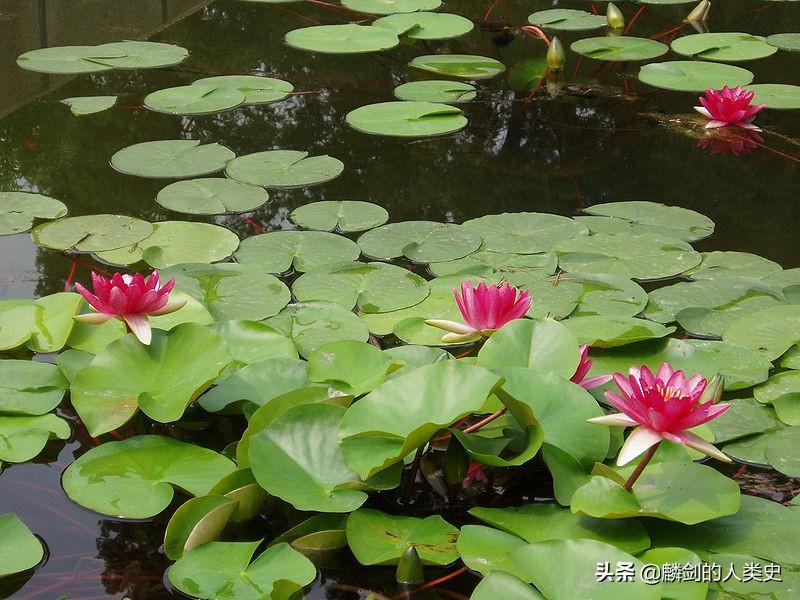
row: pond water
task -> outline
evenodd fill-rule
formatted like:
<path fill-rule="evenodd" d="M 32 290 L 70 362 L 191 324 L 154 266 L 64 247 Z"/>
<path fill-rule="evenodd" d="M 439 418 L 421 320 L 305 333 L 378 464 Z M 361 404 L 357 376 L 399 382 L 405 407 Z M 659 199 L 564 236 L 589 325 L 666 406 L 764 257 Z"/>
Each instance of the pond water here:
<path fill-rule="evenodd" d="M 766 111 L 759 116 L 763 139 L 738 155 L 703 143 L 693 110 L 697 94 L 658 90 L 636 81 L 637 65 L 581 60 L 571 52 L 565 74 L 529 101 L 527 90 L 512 91 L 505 76 L 479 82 L 477 99 L 463 106 L 470 125 L 452 136 L 414 140 L 364 135 L 347 126 L 344 115 L 359 106 L 393 99 L 394 86 L 427 76 L 406 66 L 417 55 L 439 53 L 477 54 L 496 58 L 509 67 L 543 53 L 543 42 L 503 29 L 524 24 L 529 13 L 551 7 L 588 9 L 590 1 L 500 0 L 483 23 L 490 2 L 449 0 L 442 10 L 467 16 L 478 24 L 472 32 L 455 40 L 405 43 L 391 51 L 353 56 L 313 54 L 290 48 L 282 40 L 287 31 L 308 25 L 344 23 L 353 16 L 336 6 L 313 2 L 276 4 L 219 0 L 211 2 L 154 3 L 161 12 L 151 22 L 118 25 L 113 12 L 104 16 L 94 43 L 140 36 L 189 48 L 190 58 L 179 66 L 161 69 L 107 72 L 64 78 L 3 70 L 2 88 L 19 88 L 18 96 L 6 98 L 0 125 L 0 190 L 35 191 L 65 202 L 71 214 L 120 213 L 152 221 L 176 218 L 221 224 L 244 238 L 266 230 L 294 228 L 287 214 L 300 205 L 323 199 L 363 199 L 386 207 L 393 221 L 424 220 L 459 223 L 478 216 L 513 211 L 537 211 L 572 216 L 590 204 L 644 199 L 694 209 L 714 219 L 717 233 L 695 245 L 698 250 L 735 250 L 759 254 L 788 268 L 800 267 L 800 202 L 800 111 Z M 159 599 L 181 595 L 165 586 L 164 571 L 170 563 L 160 551 L 167 516 L 141 522 L 105 519 L 70 502 L 59 487 L 62 470 L 95 443 L 68 408 L 59 412 L 73 423 L 75 435 L 68 443 L 54 442 L 34 461 L 8 468 L 0 477 L 0 513 L 11 511 L 45 538 L 50 556 L 36 574 L 0 582 L 0 598 L 89 600 L 107 598 Z M 307 150 L 311 155 L 328 154 L 345 162 L 344 175 L 325 185 L 293 190 L 270 190 L 270 203 L 249 214 L 215 217 L 176 216 L 153 201 L 164 181 L 126 176 L 109 167 L 110 156 L 136 142 L 183 138 L 222 143 L 240 155 L 275 148 Z M 296 91 L 287 101 L 204 116 L 172 116 L 143 109 L 142 97 L 158 89 L 190 83 L 201 77 L 235 73 L 265 74 L 292 82 Z M 0 236 L 0 298 L 31 298 L 62 291 L 67 281 L 87 282 L 93 263 L 87 255 L 76 264 L 66 255 L 34 246 L 28 234 Z M 708 26 L 713 31 L 744 31 L 760 35 L 800 30 L 798 3 L 727 0 L 715 3 Z M 357 598 L 347 586 L 393 591 L 392 567 L 361 573 L 344 558 L 323 567 L 309 598 Z M 640 7 L 629 3 L 621 4 L 629 22 L 638 13 L 630 34 L 663 40 L 693 32 L 691 26 L 678 27 L 691 5 Z M 188 427 L 157 427 L 143 418 L 128 426 L 127 434 L 161 432 L 220 450 L 237 438 L 242 426 L 218 420 L 201 434 Z M 770 59 L 745 64 L 760 81 L 797 84 L 800 53 L 780 52 Z M 121 96 L 115 108 L 86 118 L 74 118 L 59 99 L 106 94 Z M 2 47 L 4 65 L 43 41 L 23 38 L 30 33 L 19 27 Z M 248 540 L 248 527 L 280 534 L 296 516 L 270 514 L 232 534 Z M 467 595 L 477 579 L 468 574 L 448 584 L 453 596 Z M 0 29 L 6 19 L 36 2 L 0 2 Z M 51 17 L 50 29 L 71 26 L 73 8 Z M 102 3 L 71 2 L 89 21 Z M 775 479 L 776 489 L 760 492 L 784 501 L 782 489 L 793 484 Z M 532 486 L 526 493 L 548 497 L 552 491 Z M 61 1 L 39 3 L 44 11 Z M 464 512 L 454 507 L 451 514 L 456 521 Z M 579 36 L 566 34 L 565 45 Z"/>

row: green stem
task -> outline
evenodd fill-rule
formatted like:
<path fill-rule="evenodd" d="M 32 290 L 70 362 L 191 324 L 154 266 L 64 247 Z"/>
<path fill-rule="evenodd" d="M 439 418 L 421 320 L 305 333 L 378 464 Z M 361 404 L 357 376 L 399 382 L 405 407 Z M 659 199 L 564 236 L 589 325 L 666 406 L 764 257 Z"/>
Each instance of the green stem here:
<path fill-rule="evenodd" d="M 649 448 L 633 472 L 624 485 L 624 489 L 630 491 L 634 483 L 639 477 L 651 460 L 659 447 L 661 442 L 659 441 L 658 443 Z"/>

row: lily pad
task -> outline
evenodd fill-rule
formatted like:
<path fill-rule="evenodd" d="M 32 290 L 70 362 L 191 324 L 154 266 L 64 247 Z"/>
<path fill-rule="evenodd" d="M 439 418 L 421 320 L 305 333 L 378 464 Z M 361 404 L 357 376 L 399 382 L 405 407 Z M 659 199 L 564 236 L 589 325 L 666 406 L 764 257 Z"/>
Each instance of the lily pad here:
<path fill-rule="evenodd" d="M 235 158 L 235 154 L 227 148 L 217 143 L 201 144 L 200 140 L 161 140 L 135 144 L 127 147 L 114 154 L 111 159 L 111 166 L 120 172 L 125 174 L 151 178 L 188 178 L 211 174 L 219 171 L 225 167 L 228 162 Z"/>
<path fill-rule="evenodd" d="M 422 519 L 414 517 L 389 515 L 373 509 L 361 509 L 352 513 L 348 519 L 346 530 L 348 545 L 358 561 L 363 565 L 396 564 L 407 549 L 412 546 L 416 549 L 423 564 L 436 565 L 447 565 L 458 559 L 456 544 L 459 534 L 459 530 L 439 516 L 435 515 Z"/>
<path fill-rule="evenodd" d="M 516 565 L 508 558 L 511 551 L 527 544 L 522 538 L 493 528 L 480 525 L 464 525 L 461 529 L 457 544 L 457 549 L 462 560 L 469 569 L 481 573 L 485 577 L 492 573 L 508 574 L 516 571 Z"/>
<path fill-rule="evenodd" d="M 216 540 L 222 532 L 237 508 L 237 502 L 226 497 L 217 495 L 210 495 L 191 499 L 178 508 L 170 519 L 165 532 L 164 551 L 167 557 L 172 560 L 178 560 L 187 552 L 198 546 Z"/>
<path fill-rule="evenodd" d="M 695 211 L 685 208 L 647 201 L 627 201 L 625 202 L 615 202 L 592 205 L 584 209 L 585 213 L 592 215 L 619 218 L 634 224 L 650 228 L 645 232 L 659 233 L 691 242 L 701 240 L 713 234 L 715 225 L 711 219 Z M 638 230 L 631 233 L 639 233 Z"/>
<path fill-rule="evenodd" d="M 678 91 L 697 92 L 703 92 L 709 88 L 720 89 L 726 86 L 732 87 L 748 85 L 753 81 L 754 75 L 749 71 L 739 67 L 711 62 L 689 61 L 669 61 L 658 63 L 652 63 L 642 67 L 638 76 L 640 81 L 654 87 Z"/>
<path fill-rule="evenodd" d="M 774 34 L 767 37 L 765 42 L 780 49 L 791 51 L 800 51 L 800 33 L 785 33 L 781 34 Z"/>
<path fill-rule="evenodd" d="M 342 162 L 327 155 L 309 157 L 308 152 L 288 150 L 272 150 L 242 156 L 231 161 L 226 168 L 226 173 L 230 178 L 246 183 L 271 188 L 281 188 L 286 189 L 302 187 L 324 183 L 338 177 L 345 168 Z"/>
<path fill-rule="evenodd" d="M 521 580 L 506 572 L 500 571 L 491 573 L 479 582 L 472 594 L 471 600 L 493 600 L 497 598 L 503 598 L 507 600 L 544 600 L 544 597 L 534 588 L 526 584 Z"/>
<path fill-rule="evenodd" d="M 358 244 L 365 255 L 376 259 L 389 260 L 404 256 L 413 262 L 440 262 L 462 258 L 477 250 L 481 245 L 482 241 L 480 236 L 472 232 L 464 226 L 426 221 L 407 221 L 380 226 L 359 236 Z"/>
<path fill-rule="evenodd" d="M 144 435 L 107 443 L 93 448 L 81 456 L 65 470 L 62 481 L 64 489 L 69 497 L 82 506 L 102 514 L 126 518 L 147 518 L 158 514 L 171 503 L 174 493 L 173 486 L 194 496 L 207 495 L 212 486 L 223 477 L 236 470 L 234 463 L 216 452 L 191 444 L 160 436 Z"/>
<path fill-rule="evenodd" d="M 104 62 L 112 57 L 120 58 L 126 55 L 124 51 L 112 49 L 107 47 L 87 46 L 58 46 L 28 51 L 18 57 L 16 62 L 19 67 L 27 70 L 50 74 L 79 74 L 99 72 L 110 70 L 115 67 Z"/>
<path fill-rule="evenodd" d="M 61 251 L 88 252 L 98 252 L 118 249 L 140 242 L 152 234 L 154 228 L 152 224 L 132 217 L 108 214 L 100 214 L 64 218 L 39 225 L 32 230 L 31 235 L 34 242 L 40 246 Z"/>
<path fill-rule="evenodd" d="M 301 228 L 321 231 L 356 232 L 364 231 L 382 225 L 388 221 L 389 213 L 381 206 L 368 202 L 349 200 L 340 200 L 336 201 L 323 201 L 315 202 L 298 207 L 290 213 L 290 219 Z"/>
<path fill-rule="evenodd" d="M 245 104 L 264 104 L 277 102 L 286 98 L 294 91 L 294 86 L 290 83 L 279 79 L 253 75 L 225 75 L 204 78 L 194 81 L 191 85 L 209 87 L 233 89 L 237 90 L 245 95 Z"/>
<path fill-rule="evenodd" d="M 371 344 L 345 340 L 323 345 L 308 357 L 308 379 L 314 382 L 327 384 L 345 394 L 356 397 L 371 391 L 378 387 L 389 375 L 405 365 L 405 362 L 393 355 L 383 352 Z"/>
<path fill-rule="evenodd" d="M 427 55 L 416 57 L 409 63 L 411 67 L 441 75 L 473 80 L 491 78 L 503 73 L 506 69 L 505 65 L 494 59 L 486 57 L 473 55 L 444 54 L 440 55 Z"/>
<path fill-rule="evenodd" d="M 211 215 L 248 212 L 256 209 L 269 201 L 269 194 L 262 188 L 242 183 L 234 180 L 223 178 L 202 178 L 175 182 L 160 190 L 156 198 L 156 202 L 167 209 L 188 214 Z"/>
<path fill-rule="evenodd" d="M 763 405 L 752 398 L 737 398 L 729 400 L 731 407 L 722 415 L 707 424 L 714 435 L 715 441 L 720 444 L 762 433 L 776 431 L 783 428 L 781 421 L 775 416 L 775 412 L 768 406 Z"/>
<path fill-rule="evenodd" d="M 763 279 L 772 274 L 779 272 L 783 268 L 777 263 L 758 255 L 742 252 L 726 251 L 702 252 L 703 261 L 699 266 L 684 273 L 688 277 L 696 280 L 701 279 L 709 279 L 737 277 L 748 277 Z"/>
<path fill-rule="evenodd" d="M 470 32 L 474 27 L 474 22 L 462 16 L 448 13 L 426 12 L 414 12 L 412 13 L 397 13 L 375 20 L 371 26 L 389 29 L 399 36 L 404 36 L 411 39 L 434 40 L 455 38 Z"/>
<path fill-rule="evenodd" d="M 554 30 L 569 31 L 582 31 L 595 29 L 607 26 L 607 20 L 605 15 L 596 15 L 582 10 L 568 9 L 549 9 L 536 12 L 532 14 L 528 17 L 528 22 L 533 25 Z"/>
<path fill-rule="evenodd" d="M 779 357 L 792 347 L 800 338 L 800 306 L 790 305 L 769 308 L 744 315 L 727 327 L 723 334 L 723 339 L 744 346 L 760 353 L 770 360 L 774 360 Z"/>
<path fill-rule="evenodd" d="M 381 51 L 395 47 L 399 44 L 399 38 L 394 32 L 384 28 L 377 28 L 349 23 L 334 25 L 323 25 L 301 28 L 290 31 L 286 34 L 285 41 L 290 47 L 314 52 L 336 54 L 355 54 Z"/>
<path fill-rule="evenodd" d="M 573 317 L 564 321 L 564 325 L 573 333 L 579 344 L 587 344 L 594 347 L 603 348 L 608 348 L 626 345 L 650 339 L 662 338 L 674 332 L 676 327 L 667 327 L 649 320 L 622 316 L 598 315 L 592 316 Z"/>
<path fill-rule="evenodd" d="M 143 103 L 146 108 L 158 112 L 177 115 L 199 115 L 212 114 L 233 109 L 245 103 L 245 94 L 234 88 L 193 85 L 195 84 L 162 89 L 148 94 L 144 99 Z"/>
<path fill-rule="evenodd" d="M 44 549 L 41 543 L 25 524 L 13 513 L 0 514 L 0 578 L 31 569 L 40 563 L 44 555 Z"/>
<path fill-rule="evenodd" d="M 347 238 L 332 233 L 312 231 L 276 231 L 249 237 L 243 240 L 234 256 L 239 263 L 256 265 L 268 272 L 277 274 L 287 272 L 293 269 L 300 272 L 305 272 L 320 268 L 328 264 L 357 260 L 360 254 L 359 246 Z"/>
<path fill-rule="evenodd" d="M 673 41 L 671 45 L 673 51 L 681 55 L 705 60 L 725 62 L 742 62 L 769 57 L 777 52 L 777 48 L 768 44 L 763 36 L 757 36 L 745 33 L 726 32 L 722 33 L 710 33 L 696 34 L 680 37 Z"/>
<path fill-rule="evenodd" d="M 521 285 L 525 282 L 553 275 L 557 267 L 557 259 L 553 253 L 517 254 L 506 252 L 497 252 L 481 249 L 463 258 L 449 261 L 429 263 L 428 268 L 435 277 L 459 274 L 482 277 L 489 279 L 499 279 L 503 278 L 516 285 Z"/>
<path fill-rule="evenodd" d="M 237 235 L 225 227 L 204 223 L 181 221 L 163 221 L 154 224 L 152 235 L 132 245 L 109 251 L 95 252 L 95 256 L 108 263 L 119 265 L 130 265 L 143 260 L 154 268 L 163 268 L 182 263 L 209 263 L 221 261 L 231 256 L 239 245 L 239 239 Z"/>
<path fill-rule="evenodd" d="M 599 60 L 612 61 L 638 61 L 656 58 L 665 54 L 669 51 L 669 47 L 652 39 L 622 36 L 586 38 L 572 43 L 570 47 L 572 51 L 587 57 Z"/>
<path fill-rule="evenodd" d="M 519 254 L 531 254 L 551 251 L 560 242 L 585 235 L 589 232 L 584 226 L 569 218 L 557 215 L 531 212 L 505 213 L 497 215 L 489 215 L 466 221 L 463 226 L 481 236 L 485 242 L 481 250 Z"/>
<path fill-rule="evenodd" d="M 127 41 L 109 43 L 97 46 L 97 50 L 111 57 L 101 57 L 98 61 L 115 68 L 128 69 L 158 68 L 177 65 L 185 60 L 189 53 L 185 48 L 175 45 L 165 43 L 146 41 Z"/>
<path fill-rule="evenodd" d="M 401 137 L 422 137 L 444 135 L 464 129 L 468 122 L 460 109 L 446 104 L 422 102 L 391 101 L 364 106 L 348 113 L 346 117 L 347 123 L 357 130 L 367 134 Z"/>
<path fill-rule="evenodd" d="M 24 192 L 0 192 L 0 235 L 19 233 L 29 230 L 36 219 L 57 219 L 65 216 L 68 211 L 67 207 L 61 202 L 50 197 L 39 194 Z"/>
<path fill-rule="evenodd" d="M 540 318 L 548 316 L 555 318 L 603 315 L 627 317 L 638 315 L 645 307 L 648 301 L 647 295 L 639 285 L 626 278 L 606 274 L 591 275 L 584 273 L 572 273 L 529 283 L 524 280 L 522 273 L 515 273 L 508 276 L 509 281 L 522 286 L 529 291 L 534 301 L 527 315 L 533 318 Z"/>
<path fill-rule="evenodd" d="M 800 109 L 800 86 L 785 84 L 755 84 L 746 87 L 746 90 L 756 92 L 752 103 L 757 104 L 766 104 L 767 108 L 782 110 L 787 110 Z"/>
<path fill-rule="evenodd" d="M 87 97 L 72 97 L 61 100 L 61 102 L 69 107 L 73 115 L 78 116 L 83 116 L 104 111 L 114 106 L 117 101 L 117 96 L 91 96 Z"/>
<path fill-rule="evenodd" d="M 441 0 L 343 0 L 342 4 L 347 8 L 359 12 L 384 15 L 399 13 L 406 13 L 420 11 L 434 10 L 441 5 Z"/>
<path fill-rule="evenodd" d="M 10 350 L 19 347 L 30 339 L 34 330 L 37 308 L 34 302 L 22 300 L 2 300 L 0 304 L 0 351 Z"/>
<path fill-rule="evenodd" d="M 394 94 L 399 100 L 440 103 L 454 103 L 465 102 L 475 99 L 477 95 L 475 87 L 468 83 L 443 80 L 430 80 L 426 81 L 414 81 L 402 84 L 394 89 Z"/>
<path fill-rule="evenodd" d="M 0 414 L 27 415 L 42 415 L 54 409 L 60 402 L 68 385 L 67 381 L 55 365 L 39 362 L 24 360 L 0 360 Z"/>
<path fill-rule="evenodd" d="M 357 306 L 361 312 L 372 313 L 388 312 L 405 308 L 422 302 L 430 293 L 428 283 L 418 275 L 403 268 L 389 264 L 375 262 L 367 264 L 355 262 L 324 266 L 303 274 L 293 283 L 292 290 L 297 300 L 302 302 L 322 300 L 333 302 L 349 309 Z"/>
<path fill-rule="evenodd" d="M 0 461 L 20 463 L 33 459 L 41 453 L 49 439 L 56 438 L 63 440 L 69 439 L 71 433 L 69 423 L 53 414 L 45 414 L 40 416 L 0 416 Z"/>

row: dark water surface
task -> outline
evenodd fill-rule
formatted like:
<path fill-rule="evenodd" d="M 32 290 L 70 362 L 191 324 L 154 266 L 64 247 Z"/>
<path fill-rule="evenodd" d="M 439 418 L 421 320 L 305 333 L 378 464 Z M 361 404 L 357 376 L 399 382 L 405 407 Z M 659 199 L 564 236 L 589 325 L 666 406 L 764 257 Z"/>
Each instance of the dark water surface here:
<path fill-rule="evenodd" d="M 741 156 L 699 143 L 703 131 L 690 128 L 696 95 L 656 90 L 636 82 L 637 65 L 580 61 L 573 53 L 562 82 L 553 82 L 530 103 L 526 93 L 511 90 L 505 77 L 480 82 L 478 99 L 463 106 L 470 126 L 454 136 L 414 141 L 363 135 L 346 126 L 344 114 L 362 105 L 391 99 L 396 84 L 428 77 L 405 66 L 416 55 L 435 53 L 480 54 L 497 58 L 508 66 L 544 52 L 542 42 L 504 31 L 503 25 L 523 26 L 529 13 L 552 6 L 587 9 L 589 1 L 500 0 L 487 25 L 453 41 L 408 43 L 387 53 L 353 56 L 313 55 L 283 45 L 284 33 L 301 26 L 347 22 L 353 15 L 312 3 L 262 4 L 234 1 L 0 0 L 0 191 L 35 191 L 64 201 L 73 215 L 112 212 L 153 220 L 199 218 L 171 213 L 153 202 L 164 181 L 124 176 L 109 167 L 110 155 L 131 144 L 150 140 L 188 138 L 221 143 L 240 155 L 279 147 L 335 156 L 346 164 L 343 176 L 325 185 L 302 190 L 270 191 L 272 202 L 252 214 L 205 219 L 227 226 L 243 238 L 259 231 L 291 227 L 286 215 L 295 207 L 319 199 L 362 199 L 387 207 L 393 221 L 416 219 L 459 222 L 478 216 L 507 211 L 538 211 L 573 215 L 586 205 L 608 201 L 649 200 L 696 209 L 716 221 L 716 234 L 697 248 L 755 252 L 789 267 L 800 267 L 799 201 L 800 112 L 764 111 L 757 120 L 766 130 L 760 143 Z M 32 530 L 45 538 L 50 555 L 32 578 L 22 577 L 0 583 L 0 598 L 89 600 L 107 598 L 158 599 L 172 597 L 161 581 L 168 562 L 159 549 L 167 516 L 146 523 L 103 519 L 70 503 L 60 488 L 61 471 L 94 443 L 71 414 L 73 425 L 76 437 L 68 443 L 53 443 L 35 462 L 7 467 L 0 477 L 0 513 L 15 511 Z M 13 66 L 16 54 L 45 45 L 92 43 L 146 36 L 189 48 L 191 56 L 182 66 L 163 70 L 113 71 L 67 79 L 24 72 Z M 155 90 L 189 83 L 202 76 L 255 72 L 292 81 L 297 93 L 284 103 L 249 107 L 211 116 L 181 117 L 155 113 L 141 108 L 142 97 Z M 27 234 L 0 237 L 0 298 L 41 296 L 62 290 L 73 262 L 64 255 L 35 247 Z M 726 0 L 714 3 L 710 30 L 763 34 L 800 31 L 798 3 Z M 340 585 L 367 587 L 393 595 L 391 568 L 360 572 L 345 560 L 323 566 L 310 598 L 358 598 Z M 756 82 L 798 83 L 800 53 L 779 52 L 775 57 L 743 65 L 756 74 Z M 678 25 L 692 5 L 644 8 L 629 34 L 648 38 Z M 116 108 L 78 119 L 58 100 L 66 97 L 119 94 Z M 250 539 L 281 533 L 296 516 L 269 514 L 237 533 Z M 442 9 L 482 21 L 489 0 L 449 0 Z M 201 443 L 219 450 L 236 437 L 213 422 Z M 447 584 L 454 594 L 467 594 L 475 579 L 468 575 Z M 198 434 L 172 427 L 160 432 L 198 441 Z M 91 261 L 81 258 L 76 279 L 87 280 Z M 144 421 L 132 425 L 138 433 L 154 432 Z M 629 22 L 638 5 L 621 4 Z M 677 34 L 695 33 L 688 25 Z"/>

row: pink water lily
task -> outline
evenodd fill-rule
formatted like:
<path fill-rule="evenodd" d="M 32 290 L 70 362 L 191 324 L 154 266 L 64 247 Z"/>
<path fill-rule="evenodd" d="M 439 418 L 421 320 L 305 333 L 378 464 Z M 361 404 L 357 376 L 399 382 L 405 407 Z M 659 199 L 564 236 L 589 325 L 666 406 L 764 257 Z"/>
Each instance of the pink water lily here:
<path fill-rule="evenodd" d="M 720 376 L 716 376 L 709 382 L 698 373 L 687 380 L 682 370 L 675 371 L 668 363 L 663 363 L 655 376 L 646 366 L 631 368 L 628 378 L 621 373 L 614 373 L 613 378 L 621 394 L 610 391 L 605 391 L 605 397 L 620 413 L 589 419 L 590 422 L 624 427 L 636 426 L 625 442 L 618 456 L 617 465 L 623 466 L 663 440 L 685 445 L 718 459 L 729 462 L 729 458 L 714 446 L 688 430 L 720 416 L 731 406 L 727 403 L 717 404 L 722 393 L 723 383 Z"/>
<path fill-rule="evenodd" d="M 592 377 L 587 377 L 594 361 L 588 357 L 588 352 L 589 346 L 584 343 L 580 348 L 581 353 L 580 362 L 574 374 L 570 379 L 573 382 L 588 390 L 598 387 L 606 383 L 612 379 L 612 375 L 603 375 Z"/>
<path fill-rule="evenodd" d="M 751 123 L 756 114 L 764 108 L 766 104 L 751 105 L 755 93 L 751 91 L 746 91 L 740 85 L 732 89 L 725 85 L 722 90 L 706 89 L 705 96 L 698 98 L 701 105 L 694 107 L 696 111 L 710 119 L 705 126 L 708 129 L 732 125 L 756 131 L 761 130 Z"/>
<path fill-rule="evenodd" d="M 76 289 L 96 312 L 76 315 L 75 320 L 86 323 L 101 324 L 115 317 L 124 321 L 128 329 L 145 345 L 150 345 L 152 334 L 149 316 L 156 316 L 171 313 L 183 307 L 186 301 L 170 301 L 169 296 L 175 284 L 174 278 L 161 287 L 158 271 L 154 271 L 146 280 L 141 274 L 131 275 L 116 273 L 109 279 L 103 278 L 92 271 L 93 293 L 79 283 L 75 284 Z"/>
<path fill-rule="evenodd" d="M 506 283 L 499 285 L 488 285 L 481 283 L 476 287 L 469 281 L 463 281 L 460 287 L 461 293 L 454 289 L 456 303 L 465 323 L 446 320 L 431 319 L 426 320 L 426 324 L 451 332 L 442 337 L 442 343 L 460 343 L 472 341 L 488 336 L 509 322 L 523 317 L 529 309 L 532 301 L 528 292 L 520 290 Z"/>

